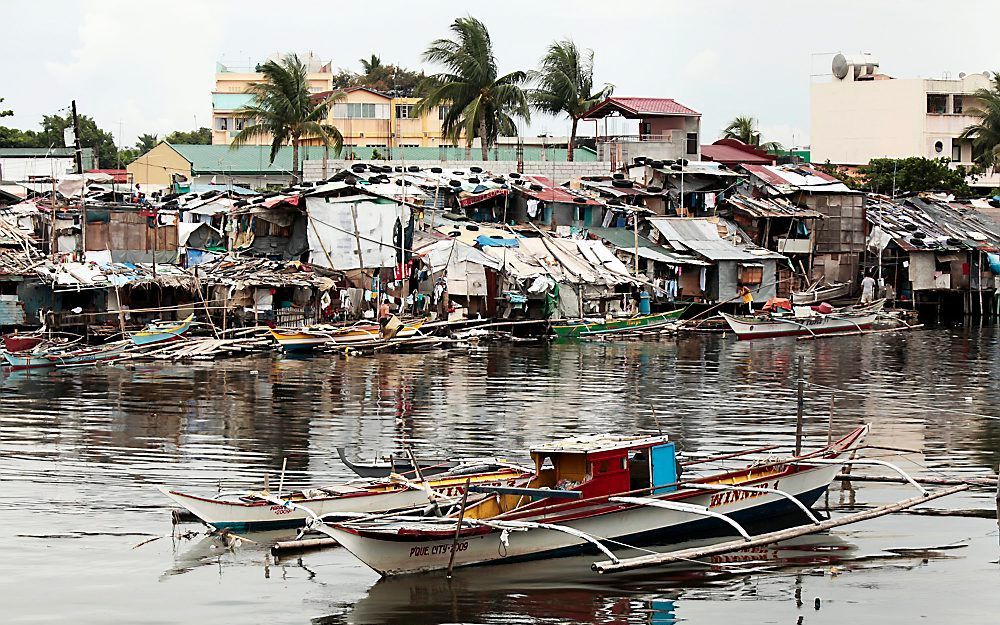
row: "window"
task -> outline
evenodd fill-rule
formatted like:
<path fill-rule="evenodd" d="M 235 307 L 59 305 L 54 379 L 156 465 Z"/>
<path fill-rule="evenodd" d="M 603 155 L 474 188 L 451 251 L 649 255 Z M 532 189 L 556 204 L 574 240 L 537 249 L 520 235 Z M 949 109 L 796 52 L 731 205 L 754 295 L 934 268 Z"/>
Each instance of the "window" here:
<path fill-rule="evenodd" d="M 947 104 L 948 96 L 944 94 L 927 94 L 927 114 L 943 114 L 947 113 Z"/>
<path fill-rule="evenodd" d="M 438 106 L 438 118 L 443 121 L 447 115 L 450 107 L 446 105 Z"/>
<path fill-rule="evenodd" d="M 418 148 L 421 146 L 418 144 L 399 144 L 398 147 L 403 148 Z"/>
<path fill-rule="evenodd" d="M 953 105 L 952 112 L 955 114 L 963 114 L 963 99 L 962 95 L 953 95 Z"/>
<path fill-rule="evenodd" d="M 740 264 L 739 267 L 738 284 L 743 285 L 760 285 L 763 281 L 763 266 L 759 264 Z"/>
<path fill-rule="evenodd" d="M 941 141 L 936 141 L 934 145 L 934 149 L 936 153 L 941 153 L 943 150 L 943 142 Z"/>
<path fill-rule="evenodd" d="M 234 118 L 234 129 L 238 131 L 242 131 L 246 126 L 248 122 L 248 118 Z"/>
<path fill-rule="evenodd" d="M 689 155 L 696 155 L 698 152 L 698 133 L 687 133 L 686 138 L 686 153 Z"/>
<path fill-rule="evenodd" d="M 389 106 L 380 104 L 368 103 L 343 103 L 339 104 L 334 104 L 332 116 L 336 119 L 387 119 Z"/>
<path fill-rule="evenodd" d="M 225 131 L 229 129 L 229 118 L 224 117 L 216 118 L 216 130 Z"/>
<path fill-rule="evenodd" d="M 404 104 L 400 105 L 395 105 L 395 117 L 398 119 L 410 119 L 414 118 L 413 114 L 413 110 L 414 106 L 410 104 Z"/>
<path fill-rule="evenodd" d="M 952 145 L 952 153 L 951 160 L 954 162 L 962 162 L 961 151 L 961 144 L 958 140 L 953 140 Z"/>

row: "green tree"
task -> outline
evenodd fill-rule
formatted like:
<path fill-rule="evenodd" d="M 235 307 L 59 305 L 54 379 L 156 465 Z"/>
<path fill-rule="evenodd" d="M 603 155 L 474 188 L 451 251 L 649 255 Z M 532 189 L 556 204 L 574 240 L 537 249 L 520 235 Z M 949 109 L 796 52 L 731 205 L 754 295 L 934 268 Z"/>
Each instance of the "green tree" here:
<path fill-rule="evenodd" d="M 94 166 L 111 166 L 117 163 L 117 148 L 111 133 L 98 127 L 94 119 L 86 115 L 78 115 L 80 140 L 82 148 L 93 148 L 97 161 Z M 41 123 L 43 131 L 38 135 L 41 145 L 36 147 L 64 146 L 64 130 L 72 125 L 72 118 L 70 114 L 64 116 L 56 115 L 44 115 Z"/>
<path fill-rule="evenodd" d="M 723 131 L 723 137 L 729 139 L 736 139 L 748 145 L 758 148 L 767 152 L 776 152 L 782 150 L 783 146 L 777 142 L 762 142 L 761 134 L 757 127 L 758 125 L 758 120 L 750 116 L 736 116 Z"/>
<path fill-rule="evenodd" d="M 135 148 L 139 154 L 143 154 L 154 148 L 159 142 L 158 135 L 154 134 L 141 134 L 138 138 Z"/>
<path fill-rule="evenodd" d="M 496 143 L 498 137 L 516 135 L 515 116 L 530 121 L 530 111 L 526 94 L 522 86 L 527 80 L 526 72 L 516 71 L 500 76 L 498 70 L 488 30 L 482 22 L 470 16 L 456 19 L 450 27 L 456 39 L 440 39 L 433 41 L 423 55 L 424 61 L 443 65 L 447 71 L 430 76 L 420 86 L 422 97 L 415 110 L 418 115 L 426 113 L 436 106 L 448 106 L 443 122 L 443 134 L 456 144 L 463 135 L 470 148 L 475 137 L 480 137 L 483 161 L 488 160 L 488 148 Z"/>
<path fill-rule="evenodd" d="M 252 103 L 236 111 L 236 115 L 247 118 L 249 124 L 233 138 L 231 149 L 244 145 L 253 139 L 267 138 L 271 140 L 270 162 L 273 163 L 281 147 L 291 142 L 292 148 L 292 180 L 294 185 L 300 180 L 299 161 L 299 147 L 301 139 L 310 137 L 319 139 L 325 147 L 332 145 L 338 155 L 343 146 L 343 136 L 334 126 L 324 124 L 331 105 L 343 95 L 335 94 L 325 98 L 318 98 L 309 93 L 306 68 L 297 55 L 289 55 L 279 62 L 269 61 L 260 67 L 264 82 L 251 84 L 248 91 L 254 98 Z"/>
<path fill-rule="evenodd" d="M 9 109 L 0 109 L 0 117 L 6 117 L 13 116 L 13 111 Z M 4 98 L 0 98 L 0 105 L 5 100 Z"/>
<path fill-rule="evenodd" d="M 595 93 L 593 79 L 593 62 L 594 54 L 592 50 L 580 51 L 572 40 L 552 42 L 542 60 L 539 70 L 530 72 L 528 77 L 539 86 L 528 93 L 533 106 L 538 110 L 555 115 L 565 113 L 571 120 L 570 140 L 567 149 L 567 161 L 573 161 L 578 123 L 584 114 L 600 102 L 610 96 L 614 89 L 613 85 L 605 85 Z"/>
<path fill-rule="evenodd" d="M 966 180 L 968 176 L 974 173 L 961 166 L 954 169 L 949 167 L 949 159 L 929 159 L 921 157 L 911 157 L 899 159 L 873 159 L 868 165 L 858 168 L 858 189 L 887 195 L 939 191 L 953 193 L 958 196 L 967 197 L 972 194 Z"/>
<path fill-rule="evenodd" d="M 365 75 L 371 75 L 375 71 L 383 67 L 380 59 L 376 54 L 372 54 L 369 59 L 360 59 L 360 62 L 363 68 Z"/>
<path fill-rule="evenodd" d="M 974 161 L 983 168 L 995 168 L 1000 166 L 1000 73 L 994 71 L 992 87 L 980 89 L 974 92 L 974 97 L 978 100 L 978 104 L 966 110 L 966 112 L 979 118 L 978 122 L 967 127 L 959 137 L 966 139 L 972 139 L 973 155 Z"/>
<path fill-rule="evenodd" d="M 201 127 L 193 131 L 174 131 L 165 136 L 164 139 L 167 143 L 182 145 L 211 145 L 212 141 L 212 132 L 210 128 Z"/>

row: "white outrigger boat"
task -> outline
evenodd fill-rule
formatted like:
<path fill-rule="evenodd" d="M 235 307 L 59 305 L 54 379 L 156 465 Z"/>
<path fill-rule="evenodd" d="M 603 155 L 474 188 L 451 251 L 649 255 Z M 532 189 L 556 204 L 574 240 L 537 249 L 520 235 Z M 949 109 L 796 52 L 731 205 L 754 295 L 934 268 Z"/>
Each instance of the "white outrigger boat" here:
<path fill-rule="evenodd" d="M 806 307 L 806 314 L 764 314 L 752 316 L 737 316 L 724 313 L 719 314 L 724 318 L 739 340 L 807 335 L 812 335 L 869 330 L 877 318 L 882 306 L 878 303 L 864 308 L 851 310 L 837 310 L 827 313 L 818 312 Z"/>
<path fill-rule="evenodd" d="M 218 529 L 249 530 L 260 530 L 302 526 L 313 513 L 321 516 L 333 514 L 382 512 L 428 506 L 432 501 L 444 504 L 455 501 L 463 494 L 467 480 L 474 485 L 511 486 L 526 483 L 530 476 L 529 470 L 511 465 L 503 467 L 479 465 L 463 465 L 419 482 L 397 475 L 381 481 L 337 484 L 284 493 L 254 492 L 222 492 L 213 496 L 200 496 L 160 487 L 161 492 L 205 523 Z"/>
<path fill-rule="evenodd" d="M 744 468 L 680 480 L 673 443 L 664 436 L 643 437 L 583 436 L 540 446 L 531 451 L 536 471 L 525 487 L 470 487 L 469 491 L 490 493 L 489 497 L 473 502 L 444 518 L 383 515 L 326 523 L 317 512 L 309 526 L 330 536 L 379 574 L 387 576 L 478 565 L 506 563 L 547 558 L 598 550 L 617 563 L 613 550 L 677 539 L 689 539 L 700 533 L 717 531 L 728 524 L 750 540 L 739 522 L 776 517 L 796 511 L 812 516 L 807 507 L 823 495 L 841 467 L 837 459 L 852 454 L 860 445 L 868 430 L 866 425 L 816 452 L 750 464 Z"/>

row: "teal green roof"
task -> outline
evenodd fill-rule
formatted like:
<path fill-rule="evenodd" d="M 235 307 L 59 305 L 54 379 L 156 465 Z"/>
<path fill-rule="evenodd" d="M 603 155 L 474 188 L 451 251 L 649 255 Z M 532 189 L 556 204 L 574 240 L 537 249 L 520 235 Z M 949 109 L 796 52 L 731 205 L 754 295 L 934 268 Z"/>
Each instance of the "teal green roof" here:
<path fill-rule="evenodd" d="M 233 111 L 248 105 L 253 101 L 253 96 L 245 93 L 212 93 L 212 105 L 214 110 Z"/>
<path fill-rule="evenodd" d="M 207 145 L 169 144 L 182 156 L 192 164 L 192 173 L 196 175 L 213 173 L 246 174 L 266 173 L 271 174 L 290 174 L 292 167 L 292 148 L 287 146 L 280 149 L 273 164 L 269 162 L 270 146 L 245 146 L 233 149 L 226 145 Z M 463 148 L 393 148 L 390 155 L 393 160 L 421 161 L 460 160 L 479 160 L 482 154 L 478 148 L 467 150 Z M 489 160 L 516 161 L 516 151 L 512 148 L 489 149 Z M 323 148 L 318 146 L 302 146 L 299 151 L 300 161 L 323 159 Z M 359 160 L 370 160 L 373 148 L 369 147 L 344 148 L 341 158 L 353 151 Z M 596 153 L 587 149 L 576 149 L 574 159 L 579 162 L 596 162 Z M 545 161 L 566 161 L 566 150 L 561 148 L 548 148 Z M 542 161 L 542 148 L 524 147 L 524 161 Z M 388 148 L 377 148 L 384 159 L 390 156 Z M 337 158 L 331 150 L 330 159 Z"/>
<path fill-rule="evenodd" d="M 210 173 L 254 174 L 258 173 L 279 174 L 290 174 L 292 167 L 292 149 L 289 145 L 280 149 L 272 165 L 270 161 L 270 146 L 245 146 L 233 149 L 226 145 L 204 145 L 170 144 L 179 154 L 192 163 L 192 171 L 194 175 Z M 323 155 L 323 147 L 302 147 L 298 150 L 300 161 L 311 159 L 321 159 Z"/>

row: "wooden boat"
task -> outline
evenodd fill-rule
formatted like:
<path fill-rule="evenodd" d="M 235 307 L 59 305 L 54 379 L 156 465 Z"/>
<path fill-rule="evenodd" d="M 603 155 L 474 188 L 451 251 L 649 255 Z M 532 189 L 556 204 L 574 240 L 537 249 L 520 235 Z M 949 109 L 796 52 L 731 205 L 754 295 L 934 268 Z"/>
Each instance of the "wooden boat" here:
<path fill-rule="evenodd" d="M 581 320 L 552 326 L 552 330 L 559 338 L 567 338 L 656 328 L 676 321 L 683 313 L 685 309 L 682 308 L 662 313 L 601 321 L 593 321 Z"/>
<path fill-rule="evenodd" d="M 411 478 L 415 477 L 414 465 L 411 461 L 401 456 L 391 456 L 386 460 L 367 463 L 353 462 L 346 457 L 346 449 L 338 446 L 337 451 L 342 463 L 360 477 L 371 479 L 386 479 L 393 473 Z M 498 459 L 490 458 L 488 459 L 456 459 L 421 461 L 417 463 L 420 468 L 420 472 L 423 477 L 427 477 L 451 471 L 460 466 L 465 465 L 477 464 L 485 466 L 487 470 L 499 470 L 510 464 Z"/>
<path fill-rule="evenodd" d="M 339 328 L 319 326 L 292 330 L 288 329 L 271 329 L 271 334 L 285 352 L 297 352 L 308 351 L 320 346 L 329 345 L 339 346 L 374 341 L 382 341 L 381 328 L 378 324 L 369 324 L 365 323 Z M 392 340 L 413 337 L 423 324 L 423 319 L 404 324 L 394 336 Z"/>
<path fill-rule="evenodd" d="M 142 330 L 131 334 L 130 338 L 133 344 L 138 345 L 146 345 L 163 342 L 177 339 L 191 328 L 195 316 L 192 314 L 180 321 L 174 322 L 155 321 L 149 324 Z"/>
<path fill-rule="evenodd" d="M 330 331 L 325 331 L 308 329 L 292 330 L 273 328 L 269 332 L 282 349 L 287 352 L 299 352 L 310 351 L 315 347 L 323 345 L 328 343 L 332 340 Z"/>
<path fill-rule="evenodd" d="M 846 297 L 850 294 L 851 286 L 850 282 L 846 282 L 827 284 L 818 282 L 804 291 L 796 292 L 792 293 L 792 303 L 796 305 L 806 305 L 818 303 Z"/>
<path fill-rule="evenodd" d="M 328 524 L 314 522 L 310 526 L 328 535 L 381 575 L 407 574 L 448 568 L 552 558 L 597 549 L 611 556 L 611 550 L 677 539 L 686 540 L 740 521 L 771 518 L 806 508 L 825 492 L 842 466 L 821 462 L 848 456 L 860 445 L 869 428 L 865 425 L 817 452 L 746 465 L 743 469 L 721 471 L 680 481 L 673 444 L 664 436 L 645 437 L 585 436 L 536 447 L 532 452 L 536 471 L 526 488 L 493 488 L 494 495 L 471 504 L 464 510 L 443 518 L 392 516 Z"/>
<path fill-rule="evenodd" d="M 269 494 L 256 492 L 221 493 L 212 497 L 202 497 L 164 488 L 159 488 L 165 495 L 209 525 L 218 528 L 253 530 L 303 526 L 310 515 L 302 509 L 280 505 L 282 501 L 306 507 L 318 516 L 333 514 L 382 512 L 429 505 L 429 492 L 418 482 L 399 478 L 388 480 L 355 484 L 338 484 L 296 491 L 278 496 L 278 504 Z M 462 495 L 467 478 L 475 485 L 513 485 L 526 482 L 530 474 L 524 470 L 510 466 L 490 471 L 481 471 L 479 467 L 454 468 L 450 474 L 441 474 L 426 480 L 427 488 L 443 500 L 454 500 Z"/>
<path fill-rule="evenodd" d="M 864 310 L 860 311 L 840 311 L 827 314 L 818 313 L 812 316 L 777 315 L 737 316 L 720 313 L 739 340 L 804 335 L 812 335 L 870 329 L 878 314 L 878 310 Z"/>
<path fill-rule="evenodd" d="M 32 350 L 44 341 L 45 337 L 40 334 L 14 334 L 3 336 L 3 349 L 8 352 L 15 353 Z"/>

